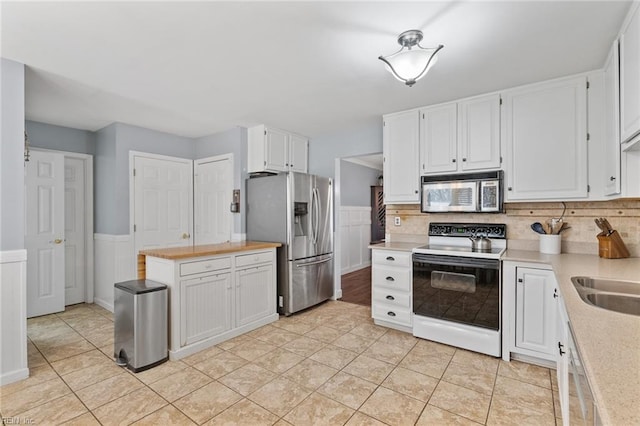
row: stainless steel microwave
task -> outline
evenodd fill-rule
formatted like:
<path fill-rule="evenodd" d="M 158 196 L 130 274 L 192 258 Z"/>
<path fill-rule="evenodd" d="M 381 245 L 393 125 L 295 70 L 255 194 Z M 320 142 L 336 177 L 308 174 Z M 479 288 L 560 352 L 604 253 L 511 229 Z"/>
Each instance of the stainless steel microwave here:
<path fill-rule="evenodd" d="M 426 213 L 449 212 L 486 212 L 497 213 L 503 211 L 503 171 L 493 171 L 492 172 L 431 176 L 422 176 L 421 181 L 421 212 Z"/>

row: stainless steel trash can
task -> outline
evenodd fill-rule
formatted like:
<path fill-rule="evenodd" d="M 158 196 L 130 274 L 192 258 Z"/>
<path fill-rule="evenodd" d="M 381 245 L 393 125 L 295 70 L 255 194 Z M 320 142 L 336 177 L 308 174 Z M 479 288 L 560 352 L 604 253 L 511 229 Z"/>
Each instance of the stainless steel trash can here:
<path fill-rule="evenodd" d="M 115 313 L 114 336 L 114 358 L 119 365 L 126 366 L 135 373 L 151 368 L 168 360 L 168 343 L 167 286 L 150 280 L 141 279 L 117 283 L 114 286 L 114 307 Z"/>

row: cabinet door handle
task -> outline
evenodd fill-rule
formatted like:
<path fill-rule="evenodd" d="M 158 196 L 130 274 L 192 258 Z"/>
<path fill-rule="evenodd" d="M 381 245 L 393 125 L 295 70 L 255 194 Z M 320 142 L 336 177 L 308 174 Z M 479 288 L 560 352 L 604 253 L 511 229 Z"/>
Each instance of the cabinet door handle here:
<path fill-rule="evenodd" d="M 519 283 L 522 283 L 523 281 L 522 277 L 521 279 L 520 277 L 518 280 Z"/>
<path fill-rule="evenodd" d="M 512 187 L 508 187 L 507 189 L 508 191 L 512 191 Z"/>
<path fill-rule="evenodd" d="M 389 311 L 387 314 L 388 316 L 395 317 L 396 315 L 393 311 Z"/>
<path fill-rule="evenodd" d="M 553 297 L 556 298 L 558 298 L 559 297 L 557 288 L 555 288 L 554 291 Z"/>
<path fill-rule="evenodd" d="M 392 301 L 396 299 L 391 295 L 387 295 L 386 298 L 387 300 L 391 300 Z"/>
<path fill-rule="evenodd" d="M 387 276 L 386 279 L 387 281 L 391 281 L 392 282 L 396 280 L 391 276 Z"/>
<path fill-rule="evenodd" d="M 566 353 L 563 349 L 564 345 L 563 346 L 561 342 L 558 342 L 558 347 L 560 356 L 564 355 Z"/>
<path fill-rule="evenodd" d="M 452 159 L 452 163 L 455 163 L 456 161 L 456 159 Z"/>
<path fill-rule="evenodd" d="M 467 161 L 467 158 L 462 158 L 462 161 L 465 162 Z"/>
<path fill-rule="evenodd" d="M 395 258 L 391 256 L 387 256 L 386 259 L 386 260 L 391 261 L 395 261 Z"/>
<path fill-rule="evenodd" d="M 610 181 L 615 181 L 616 179 L 616 177 L 612 176 L 610 177 Z"/>

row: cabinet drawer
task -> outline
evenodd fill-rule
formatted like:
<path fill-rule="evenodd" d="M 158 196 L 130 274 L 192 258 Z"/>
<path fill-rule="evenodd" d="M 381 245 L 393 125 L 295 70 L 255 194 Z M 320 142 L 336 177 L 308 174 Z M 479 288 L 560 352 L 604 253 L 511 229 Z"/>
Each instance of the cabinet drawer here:
<path fill-rule="evenodd" d="M 180 275 L 183 276 L 195 274 L 215 271 L 225 269 L 229 269 L 231 266 L 231 261 L 230 257 L 224 257 L 198 261 L 182 263 L 180 266 Z"/>
<path fill-rule="evenodd" d="M 271 251 L 262 252 L 242 255 L 237 255 L 235 259 L 236 267 L 242 267 L 261 263 L 272 262 L 273 260 L 273 252 Z"/>
<path fill-rule="evenodd" d="M 374 265 L 397 266 L 410 267 L 412 264 L 411 258 L 412 254 L 409 252 L 394 251 L 382 250 L 374 249 L 372 256 Z"/>
<path fill-rule="evenodd" d="M 372 271 L 372 284 L 373 288 L 381 287 L 409 292 L 411 289 L 411 270 L 409 269 L 402 268 L 374 267 Z"/>
<path fill-rule="evenodd" d="M 372 315 L 374 319 L 377 319 L 396 323 L 404 325 L 411 326 L 411 311 L 407 309 L 399 308 L 398 307 L 380 303 L 376 303 L 374 302 L 372 306 Z"/>
<path fill-rule="evenodd" d="M 409 293 L 404 291 L 400 291 L 388 289 L 378 288 L 373 288 L 373 303 L 380 303 L 396 307 L 403 309 L 411 310 L 411 302 Z"/>

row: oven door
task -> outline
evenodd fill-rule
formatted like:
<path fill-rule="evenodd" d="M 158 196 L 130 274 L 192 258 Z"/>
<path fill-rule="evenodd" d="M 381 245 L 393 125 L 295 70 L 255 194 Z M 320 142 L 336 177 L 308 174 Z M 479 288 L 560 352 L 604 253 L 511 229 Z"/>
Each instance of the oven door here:
<path fill-rule="evenodd" d="M 498 331 L 500 327 L 500 304 L 501 298 L 500 261 L 496 259 L 489 259 L 423 254 L 413 253 L 413 311 L 415 315 L 490 330 Z"/>

